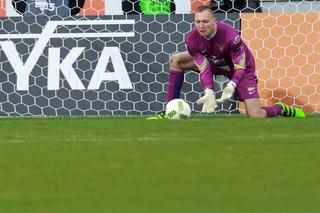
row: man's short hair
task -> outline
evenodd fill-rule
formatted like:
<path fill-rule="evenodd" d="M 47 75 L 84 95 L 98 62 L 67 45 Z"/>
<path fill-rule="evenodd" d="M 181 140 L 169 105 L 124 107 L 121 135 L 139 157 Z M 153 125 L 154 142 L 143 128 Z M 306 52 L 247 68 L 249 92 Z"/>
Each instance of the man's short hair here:
<path fill-rule="evenodd" d="M 208 6 L 204 5 L 200 5 L 202 6 L 197 7 L 195 11 L 197 13 L 203 12 L 203 11 L 207 10 L 212 14 L 213 13 L 212 9 Z"/>
<path fill-rule="evenodd" d="M 216 19 L 215 15 L 214 15 L 212 10 L 209 6 L 203 5 L 201 6 L 200 6 L 195 9 L 195 13 L 200 13 L 204 11 L 208 11 L 212 16 L 214 20 Z"/>

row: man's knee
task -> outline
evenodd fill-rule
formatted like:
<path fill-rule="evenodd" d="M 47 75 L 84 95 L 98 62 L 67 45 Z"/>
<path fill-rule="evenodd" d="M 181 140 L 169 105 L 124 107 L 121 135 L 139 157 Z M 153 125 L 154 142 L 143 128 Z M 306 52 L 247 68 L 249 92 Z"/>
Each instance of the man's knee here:
<path fill-rule="evenodd" d="M 170 56 L 169 60 L 170 64 L 170 67 L 178 70 L 181 70 L 180 63 L 182 62 L 180 62 L 181 60 L 180 53 L 175 53 L 171 55 Z"/>
<path fill-rule="evenodd" d="M 196 65 L 195 64 L 192 56 L 186 51 L 185 52 L 181 52 L 175 53 L 170 56 L 170 67 L 171 69 L 180 70 L 194 70 L 196 69 Z"/>

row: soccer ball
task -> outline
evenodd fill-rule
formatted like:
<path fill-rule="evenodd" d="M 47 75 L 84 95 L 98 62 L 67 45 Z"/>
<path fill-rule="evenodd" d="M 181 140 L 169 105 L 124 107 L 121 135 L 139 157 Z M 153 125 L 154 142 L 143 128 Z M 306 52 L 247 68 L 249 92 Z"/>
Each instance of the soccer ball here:
<path fill-rule="evenodd" d="M 167 103 L 165 113 L 168 119 L 185 119 L 189 117 L 190 117 L 191 111 L 189 104 L 188 104 L 182 99 L 173 99 Z"/>

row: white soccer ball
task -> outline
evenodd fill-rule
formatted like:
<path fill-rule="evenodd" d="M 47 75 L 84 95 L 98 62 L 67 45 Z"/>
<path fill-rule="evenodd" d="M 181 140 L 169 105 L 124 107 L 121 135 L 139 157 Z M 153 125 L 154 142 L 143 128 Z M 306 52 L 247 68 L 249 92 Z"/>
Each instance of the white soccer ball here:
<path fill-rule="evenodd" d="M 189 104 L 187 103 L 182 99 L 173 99 L 167 103 L 165 112 L 166 116 L 170 119 L 185 119 L 190 117 L 191 111 Z"/>

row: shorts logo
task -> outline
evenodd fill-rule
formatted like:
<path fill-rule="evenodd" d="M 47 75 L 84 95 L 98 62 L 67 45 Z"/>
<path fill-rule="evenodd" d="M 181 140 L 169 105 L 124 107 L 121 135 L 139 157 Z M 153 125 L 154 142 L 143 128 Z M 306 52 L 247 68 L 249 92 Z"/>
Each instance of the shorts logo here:
<path fill-rule="evenodd" d="M 239 43 L 241 39 L 240 35 L 237 35 L 234 40 L 234 44 L 238 44 Z"/>
<path fill-rule="evenodd" d="M 250 95 L 256 92 L 256 88 L 254 87 L 249 87 L 247 88 L 249 95 Z"/>

